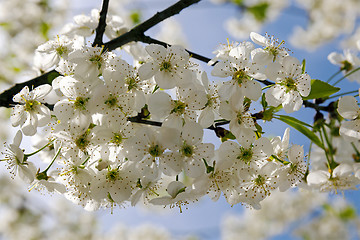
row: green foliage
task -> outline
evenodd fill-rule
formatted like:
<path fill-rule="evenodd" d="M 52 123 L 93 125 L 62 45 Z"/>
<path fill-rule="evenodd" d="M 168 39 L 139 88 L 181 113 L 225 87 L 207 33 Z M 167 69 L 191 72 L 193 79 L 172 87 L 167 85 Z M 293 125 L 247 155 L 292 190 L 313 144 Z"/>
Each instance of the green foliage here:
<path fill-rule="evenodd" d="M 223 142 L 229 139 L 233 140 L 237 138 L 229 131 L 226 131 L 225 136 L 220 140 Z"/>
<path fill-rule="evenodd" d="M 302 64 L 302 74 L 306 73 L 305 72 L 305 69 L 306 61 L 307 60 L 303 59 Z"/>
<path fill-rule="evenodd" d="M 264 2 L 265 3 L 260 3 L 251 7 L 248 7 L 247 10 L 249 12 L 255 17 L 255 19 L 261 22 L 265 21 L 266 17 L 266 15 L 269 5 L 268 3 Z"/>
<path fill-rule="evenodd" d="M 303 97 L 304 100 L 322 98 L 326 98 L 335 93 L 339 91 L 340 89 L 320 80 L 314 79 L 311 82 L 311 90 L 310 94 L 306 97 Z"/>
<path fill-rule="evenodd" d="M 49 40 L 49 30 L 51 29 L 51 25 L 49 23 L 43 22 L 42 22 L 40 26 L 40 32 L 43 37 L 45 38 L 43 39 Z"/>
<path fill-rule="evenodd" d="M 295 118 L 288 116 L 282 115 L 278 115 L 277 119 L 287 124 L 297 130 L 303 134 L 308 138 L 315 144 L 319 146 L 320 148 L 324 149 L 323 143 L 320 140 L 315 134 L 315 133 L 308 129 L 306 126 L 310 126 L 311 127 L 310 125 L 299 120 Z"/>

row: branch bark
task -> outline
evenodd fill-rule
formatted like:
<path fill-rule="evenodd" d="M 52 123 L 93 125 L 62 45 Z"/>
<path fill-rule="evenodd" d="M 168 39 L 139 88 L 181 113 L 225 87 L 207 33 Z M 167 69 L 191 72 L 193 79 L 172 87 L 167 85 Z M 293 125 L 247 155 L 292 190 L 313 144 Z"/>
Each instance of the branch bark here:
<path fill-rule="evenodd" d="M 106 25 L 106 18 L 108 10 L 109 2 L 109 0 L 103 0 L 103 3 L 101 11 L 98 25 L 96 29 L 96 33 L 94 41 L 92 45 L 94 47 L 103 45 L 103 36 L 105 31 Z"/>

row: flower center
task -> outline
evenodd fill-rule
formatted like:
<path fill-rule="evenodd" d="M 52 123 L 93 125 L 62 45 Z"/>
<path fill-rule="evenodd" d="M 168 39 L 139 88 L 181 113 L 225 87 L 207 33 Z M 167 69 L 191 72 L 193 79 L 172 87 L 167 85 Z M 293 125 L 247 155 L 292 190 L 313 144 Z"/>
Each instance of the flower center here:
<path fill-rule="evenodd" d="M 102 59 L 101 55 L 94 55 L 96 56 L 92 56 L 89 60 L 91 62 L 95 64 L 97 64 L 98 69 L 99 69 L 101 68 L 103 59 Z"/>
<path fill-rule="evenodd" d="M 178 100 L 173 100 L 174 106 L 174 107 L 171 111 L 171 113 L 175 113 L 179 114 L 179 115 L 184 113 L 185 111 L 186 106 L 187 108 L 187 104 L 185 104 L 185 103 Z"/>
<path fill-rule="evenodd" d="M 349 61 L 345 60 L 341 62 L 342 65 L 341 70 L 345 70 L 347 72 L 351 71 L 353 68 L 353 66 Z"/>
<path fill-rule="evenodd" d="M 116 105 L 118 100 L 117 99 L 114 95 L 113 97 L 111 93 L 108 98 L 104 103 L 110 108 L 115 106 Z"/>
<path fill-rule="evenodd" d="M 117 169 L 111 169 L 110 171 L 109 169 L 106 175 L 106 179 L 107 179 L 112 182 L 115 182 L 117 180 L 121 180 L 120 173 L 119 175 L 119 170 Z"/>
<path fill-rule="evenodd" d="M 241 148 L 241 152 L 239 156 L 236 158 L 239 159 L 245 162 L 245 163 L 249 163 L 251 161 L 253 154 L 252 150 L 250 149 L 246 149 L 242 147 Z"/>
<path fill-rule="evenodd" d="M 263 176 L 259 175 L 254 179 L 254 182 L 257 186 L 261 186 L 265 184 L 265 178 Z"/>
<path fill-rule="evenodd" d="M 239 69 L 241 70 L 238 70 L 233 74 L 232 79 L 238 83 L 239 85 L 240 87 L 241 85 L 244 82 L 242 81 L 248 78 L 248 77 L 244 70 L 243 69 Z"/>
<path fill-rule="evenodd" d="M 118 146 L 121 144 L 123 139 L 121 134 L 117 133 L 114 133 L 113 137 L 110 142 L 116 144 Z"/>
<path fill-rule="evenodd" d="M 75 138 L 75 143 L 78 148 L 83 151 L 88 146 L 90 142 L 87 137 L 88 136 L 86 132 L 85 134 L 84 134 L 80 136 L 76 139 Z"/>
<path fill-rule="evenodd" d="M 75 108 L 75 109 L 86 110 L 86 105 L 89 99 L 90 98 L 78 97 L 75 100 L 74 104 Z"/>
<path fill-rule="evenodd" d="M 67 53 L 68 49 L 62 45 L 60 45 L 60 46 L 56 48 L 56 50 L 57 54 L 61 56 L 65 53 Z"/>
<path fill-rule="evenodd" d="M 187 157 L 191 157 L 193 155 L 194 151 L 194 150 L 193 146 L 189 145 L 184 142 L 184 144 L 181 149 L 182 150 L 180 150 L 183 155 Z"/>
<path fill-rule="evenodd" d="M 162 62 L 162 63 L 160 67 L 160 71 L 164 71 L 169 72 L 171 71 L 171 63 L 169 61 L 166 61 Z"/>
<path fill-rule="evenodd" d="M 128 86 L 128 91 L 130 91 L 135 88 L 135 90 L 138 86 L 135 78 L 131 77 L 133 78 L 127 78 L 125 79 L 126 83 Z"/>
<path fill-rule="evenodd" d="M 282 81 L 281 85 L 285 86 L 286 88 L 286 90 L 287 92 L 291 90 L 295 90 L 296 92 L 296 88 L 297 89 L 295 80 L 292 78 L 288 77 L 283 81 Z"/>
<path fill-rule="evenodd" d="M 154 145 L 156 146 L 151 146 L 148 151 L 149 151 L 149 154 L 153 157 L 157 157 L 162 156 L 160 155 L 164 152 L 163 151 L 160 147 L 159 145 Z"/>
<path fill-rule="evenodd" d="M 34 100 L 27 100 L 25 104 L 25 111 L 26 111 L 30 112 L 35 110 L 37 105 L 41 105 L 40 104 L 38 101 Z"/>

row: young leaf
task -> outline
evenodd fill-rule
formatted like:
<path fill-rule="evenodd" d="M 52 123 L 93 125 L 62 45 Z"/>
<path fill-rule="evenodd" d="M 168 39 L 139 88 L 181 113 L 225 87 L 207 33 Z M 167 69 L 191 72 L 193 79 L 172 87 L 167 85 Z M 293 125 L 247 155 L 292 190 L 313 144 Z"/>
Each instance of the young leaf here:
<path fill-rule="evenodd" d="M 314 79 L 311 82 L 311 90 L 310 94 L 306 97 L 303 97 L 304 100 L 320 98 L 325 98 L 339 91 L 340 89 L 320 80 Z"/>
<path fill-rule="evenodd" d="M 305 69 L 306 61 L 307 60 L 303 59 L 302 64 L 302 74 L 306 73 L 305 72 Z"/>
<path fill-rule="evenodd" d="M 277 119 L 287 124 L 297 130 L 303 134 L 308 138 L 315 144 L 324 149 L 324 147 L 322 143 L 319 138 L 315 135 L 315 133 L 308 129 L 306 126 L 309 126 L 309 124 L 303 122 L 295 118 L 288 116 L 282 115 L 278 115 Z"/>

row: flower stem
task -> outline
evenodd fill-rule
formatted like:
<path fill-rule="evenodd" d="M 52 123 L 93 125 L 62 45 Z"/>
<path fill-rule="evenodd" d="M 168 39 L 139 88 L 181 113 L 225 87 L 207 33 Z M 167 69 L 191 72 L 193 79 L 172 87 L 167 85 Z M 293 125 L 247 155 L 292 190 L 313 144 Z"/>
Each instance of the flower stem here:
<path fill-rule="evenodd" d="M 29 157 L 36 154 L 52 144 L 53 144 L 53 143 L 55 139 L 51 139 L 53 140 L 50 140 L 50 142 L 46 144 L 46 145 L 32 153 L 27 154 L 23 154 L 26 156 L 24 157 Z"/>
<path fill-rule="evenodd" d="M 335 98 L 350 94 L 354 93 L 358 93 L 360 91 L 358 90 L 353 90 L 355 91 L 351 91 L 335 95 L 334 96 L 330 96 L 327 100 L 333 98 Z"/>
<path fill-rule="evenodd" d="M 50 168 L 53 164 L 60 153 L 61 149 L 61 147 L 60 147 L 53 158 L 51 162 L 48 166 L 43 172 L 46 173 Z"/>
<path fill-rule="evenodd" d="M 340 70 L 333 74 L 327 81 L 328 84 L 334 77 L 335 77 L 340 73 L 342 72 L 341 68 Z"/>
<path fill-rule="evenodd" d="M 333 84 L 333 86 L 337 85 L 337 84 L 347 77 L 359 70 L 360 70 L 360 67 L 359 67 L 354 70 L 345 75 Z"/>

